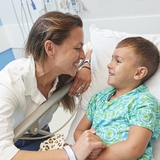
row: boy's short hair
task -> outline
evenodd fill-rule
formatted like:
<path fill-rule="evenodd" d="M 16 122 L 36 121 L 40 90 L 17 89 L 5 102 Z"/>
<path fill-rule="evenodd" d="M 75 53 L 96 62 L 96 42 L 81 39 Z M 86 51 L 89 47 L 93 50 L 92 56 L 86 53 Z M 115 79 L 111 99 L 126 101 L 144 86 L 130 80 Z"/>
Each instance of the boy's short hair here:
<path fill-rule="evenodd" d="M 137 63 L 141 65 L 142 66 L 146 67 L 148 70 L 148 71 L 147 75 L 143 78 L 141 83 L 143 83 L 147 80 L 155 73 L 159 66 L 160 57 L 159 56 L 159 51 L 157 47 L 150 41 L 144 38 L 140 37 L 128 37 L 119 42 L 117 46 L 116 45 L 116 49 L 119 48 L 126 47 L 130 47 L 132 48 L 134 52 L 137 57 Z"/>

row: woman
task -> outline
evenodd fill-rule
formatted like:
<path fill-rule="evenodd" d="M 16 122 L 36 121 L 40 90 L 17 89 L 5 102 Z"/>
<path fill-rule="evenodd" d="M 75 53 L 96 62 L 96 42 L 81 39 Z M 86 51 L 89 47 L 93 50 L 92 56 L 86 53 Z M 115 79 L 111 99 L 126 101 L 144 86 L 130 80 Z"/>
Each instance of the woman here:
<path fill-rule="evenodd" d="M 60 160 L 62 159 L 67 160 L 69 158 L 74 160 L 74 158 L 85 159 L 92 150 L 98 148 L 104 148 L 104 145 L 96 135 L 95 131 L 88 131 L 84 133 L 76 144 L 71 147 L 68 147 L 64 149 L 45 152 L 32 151 L 37 150 L 41 141 L 30 141 L 18 140 L 14 145 L 13 140 L 14 134 L 13 129 L 25 119 L 30 114 L 50 97 L 53 93 L 64 85 L 76 75 L 80 60 L 84 60 L 85 56 L 83 50 L 83 38 L 82 21 L 79 17 L 68 14 L 64 14 L 60 12 L 50 12 L 41 16 L 34 24 L 29 34 L 25 49 L 26 57 L 14 61 L 7 65 L 0 73 L 0 123 L 1 127 L 0 136 L 0 159 L 12 160 L 21 159 L 31 159 L 38 160 L 45 159 Z M 90 76 L 85 82 L 81 75 L 90 75 L 90 67 L 88 63 L 84 63 L 82 69 L 78 73 L 68 95 L 67 95 L 60 101 L 63 105 L 65 109 L 71 112 L 74 110 L 74 102 L 73 95 L 78 94 L 84 91 L 88 88 L 90 81 Z M 39 121 L 39 128 L 43 130 L 49 130 L 48 123 L 51 121 L 53 113 L 55 112 L 55 108 L 53 108 L 43 116 Z M 30 133 L 24 133 L 31 137 Z"/>

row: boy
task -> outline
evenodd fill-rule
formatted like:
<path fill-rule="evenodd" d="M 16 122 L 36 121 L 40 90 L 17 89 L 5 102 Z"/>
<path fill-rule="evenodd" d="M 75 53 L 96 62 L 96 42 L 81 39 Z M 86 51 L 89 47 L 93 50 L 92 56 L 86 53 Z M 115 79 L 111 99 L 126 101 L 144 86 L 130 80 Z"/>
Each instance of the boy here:
<path fill-rule="evenodd" d="M 101 138 L 106 145 L 106 148 L 100 153 L 101 150 L 95 150 L 89 155 L 88 159 L 105 160 L 110 159 L 108 160 L 132 159 L 149 160 L 153 159 L 152 151 L 152 147 L 150 142 L 151 138 L 157 140 L 160 132 L 160 108 L 156 99 L 151 94 L 148 89 L 143 83 L 147 80 L 155 73 L 159 66 L 159 52 L 157 48 L 154 44 L 147 40 L 143 38 L 139 37 L 131 37 L 123 40 L 119 42 L 114 52 L 112 57 L 112 61 L 107 66 L 109 71 L 108 84 L 114 87 L 109 88 L 96 94 L 92 97 L 90 101 L 87 109 L 86 114 L 82 119 L 77 128 L 74 135 L 75 140 L 86 130 L 93 128 L 96 130 L 96 135 Z"/>

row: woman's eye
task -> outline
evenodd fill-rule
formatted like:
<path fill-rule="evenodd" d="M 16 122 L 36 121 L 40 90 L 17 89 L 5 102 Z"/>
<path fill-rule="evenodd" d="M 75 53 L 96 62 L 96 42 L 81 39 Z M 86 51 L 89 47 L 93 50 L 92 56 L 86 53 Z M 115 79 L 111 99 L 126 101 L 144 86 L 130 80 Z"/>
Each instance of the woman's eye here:
<path fill-rule="evenodd" d="M 121 63 L 118 59 L 117 62 L 117 63 Z"/>
<path fill-rule="evenodd" d="M 80 50 L 80 48 L 75 48 L 75 50 L 79 52 Z"/>

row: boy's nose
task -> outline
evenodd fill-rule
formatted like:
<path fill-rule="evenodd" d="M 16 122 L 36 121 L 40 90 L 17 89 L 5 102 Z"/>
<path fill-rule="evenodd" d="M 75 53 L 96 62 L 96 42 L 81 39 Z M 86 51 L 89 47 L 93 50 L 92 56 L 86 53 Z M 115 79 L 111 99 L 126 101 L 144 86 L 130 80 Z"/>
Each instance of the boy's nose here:
<path fill-rule="evenodd" d="M 111 68 L 111 61 L 107 66 L 107 68 Z"/>

